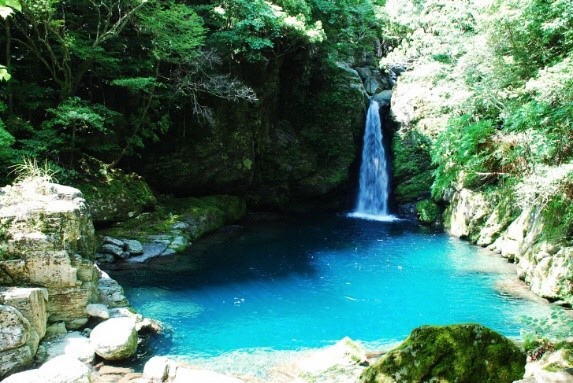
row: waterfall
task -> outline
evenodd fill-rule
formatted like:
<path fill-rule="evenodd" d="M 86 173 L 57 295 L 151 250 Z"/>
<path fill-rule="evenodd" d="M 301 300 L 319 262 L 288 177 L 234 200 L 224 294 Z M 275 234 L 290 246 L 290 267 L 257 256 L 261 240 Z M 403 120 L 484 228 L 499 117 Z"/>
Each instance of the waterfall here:
<path fill-rule="evenodd" d="M 359 218 L 363 218 L 377 220 L 390 220 L 395 218 L 388 213 L 389 176 L 388 172 L 379 112 L 379 105 L 377 101 L 372 100 L 367 113 L 363 143 L 362 159 L 360 171 L 359 186 L 359 192 L 356 209 L 350 216 Z"/>

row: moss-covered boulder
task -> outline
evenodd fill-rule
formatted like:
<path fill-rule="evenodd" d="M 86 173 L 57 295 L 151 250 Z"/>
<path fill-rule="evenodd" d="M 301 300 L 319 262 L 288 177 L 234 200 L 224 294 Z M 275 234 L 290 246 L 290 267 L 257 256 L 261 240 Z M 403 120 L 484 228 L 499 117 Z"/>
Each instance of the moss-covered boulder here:
<path fill-rule="evenodd" d="M 164 197 L 153 212 L 143 214 L 131 220 L 100 230 L 100 234 L 118 238 L 125 238 L 136 239 L 143 243 L 143 255 L 130 258 L 130 261 L 139 262 L 155 256 L 174 254 L 182 251 L 194 241 L 226 225 L 232 224 L 243 218 L 246 213 L 246 204 L 244 198 L 228 195 L 212 195 L 214 196 L 180 198 Z M 107 256 L 111 252 L 106 250 L 106 243 L 104 243 L 97 256 L 99 262 L 107 258 L 106 262 L 112 262 L 114 257 Z M 126 240 L 119 241 L 119 252 L 122 253 Z M 123 258 L 121 255 L 114 258 Z"/>
<path fill-rule="evenodd" d="M 104 163 L 92 158 L 83 158 L 80 167 L 81 177 L 73 186 L 80 189 L 89 206 L 93 222 L 96 226 L 124 221 L 140 214 L 145 211 L 153 209 L 157 201 L 147 182 L 141 177 L 134 173 L 127 173 L 119 169 L 109 169 Z"/>
<path fill-rule="evenodd" d="M 440 219 L 441 211 L 440 207 L 433 201 L 428 199 L 417 202 L 415 206 L 417 217 L 420 224 L 425 225 L 431 225 L 436 223 Z"/>
<path fill-rule="evenodd" d="M 522 378 L 525 371 L 526 355 L 508 339 L 489 329 L 477 324 L 464 324 L 445 326 L 425 326 L 415 329 L 400 346 L 384 355 L 379 361 L 363 372 L 359 383 L 400 383 L 404 382 L 415 383 L 429 382 L 444 383 L 460 382 L 467 383 L 509 383 Z"/>
<path fill-rule="evenodd" d="M 402 204 L 414 202 L 423 198 L 427 198 L 430 193 L 430 189 L 433 182 L 433 167 L 431 161 L 430 148 L 431 144 L 428 138 L 417 132 L 412 130 L 406 131 L 398 130 L 394 135 L 392 140 L 393 174 L 394 195 L 397 203 Z"/>

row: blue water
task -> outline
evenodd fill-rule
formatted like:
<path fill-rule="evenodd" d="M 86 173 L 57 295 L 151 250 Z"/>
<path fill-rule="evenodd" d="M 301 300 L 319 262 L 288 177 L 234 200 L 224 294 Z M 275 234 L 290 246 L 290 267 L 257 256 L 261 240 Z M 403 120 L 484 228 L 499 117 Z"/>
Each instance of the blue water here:
<path fill-rule="evenodd" d="M 521 328 L 520 318 L 539 309 L 533 303 L 497 293 L 494 287 L 496 280 L 514 275 L 504 260 L 438 232 L 422 228 L 407 221 L 385 222 L 368 221 L 332 215 L 328 216 L 253 220 L 226 233 L 215 235 L 194 245 L 188 254 L 160 259 L 140 269 L 111 273 L 124 287 L 131 304 L 144 315 L 160 320 L 172 330 L 172 338 L 159 344 L 155 353 L 191 357 L 210 357 L 233 351 L 249 349 L 295 350 L 329 345 L 346 336 L 359 340 L 372 347 L 405 339 L 412 329 L 423 324 L 443 324 L 465 322 L 478 322 L 509 336 L 518 336 Z"/>

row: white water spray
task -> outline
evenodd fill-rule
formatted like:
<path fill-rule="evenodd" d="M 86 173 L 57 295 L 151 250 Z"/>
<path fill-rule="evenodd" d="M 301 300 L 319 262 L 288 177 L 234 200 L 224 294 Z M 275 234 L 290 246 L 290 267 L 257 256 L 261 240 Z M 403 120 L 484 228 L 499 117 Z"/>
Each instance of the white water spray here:
<path fill-rule="evenodd" d="M 385 151 L 383 143 L 383 138 L 381 122 L 379 112 L 380 107 L 377 101 L 372 100 L 367 113 L 365 128 L 359 184 L 359 192 L 356 209 L 349 215 L 353 217 L 384 221 L 397 219 L 393 216 L 389 215 L 388 210 L 389 178 Z"/>

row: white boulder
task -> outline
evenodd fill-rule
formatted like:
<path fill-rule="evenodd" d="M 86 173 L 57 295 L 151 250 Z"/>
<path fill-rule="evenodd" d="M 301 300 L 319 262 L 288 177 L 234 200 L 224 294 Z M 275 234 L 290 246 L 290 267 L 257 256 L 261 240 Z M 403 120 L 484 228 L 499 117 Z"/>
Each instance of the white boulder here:
<path fill-rule="evenodd" d="M 47 362 L 38 369 L 30 370 L 12 375 L 4 380 L 3 383 L 36 383 L 40 382 L 45 383 L 92 383 L 92 378 L 90 370 L 87 366 L 71 356 L 66 355 L 62 355 Z"/>
<path fill-rule="evenodd" d="M 98 355 L 107 360 L 118 360 L 125 359 L 135 354 L 137 347 L 137 335 L 134 318 L 122 317 L 124 318 L 111 318 L 97 325 L 92 331 L 90 335 L 90 340 L 95 349 L 95 351 Z"/>
<path fill-rule="evenodd" d="M 170 363 L 168 357 L 158 356 L 154 356 L 146 363 L 144 367 L 143 372 L 144 377 L 162 382 L 166 380 L 169 375 L 169 371 Z"/>

